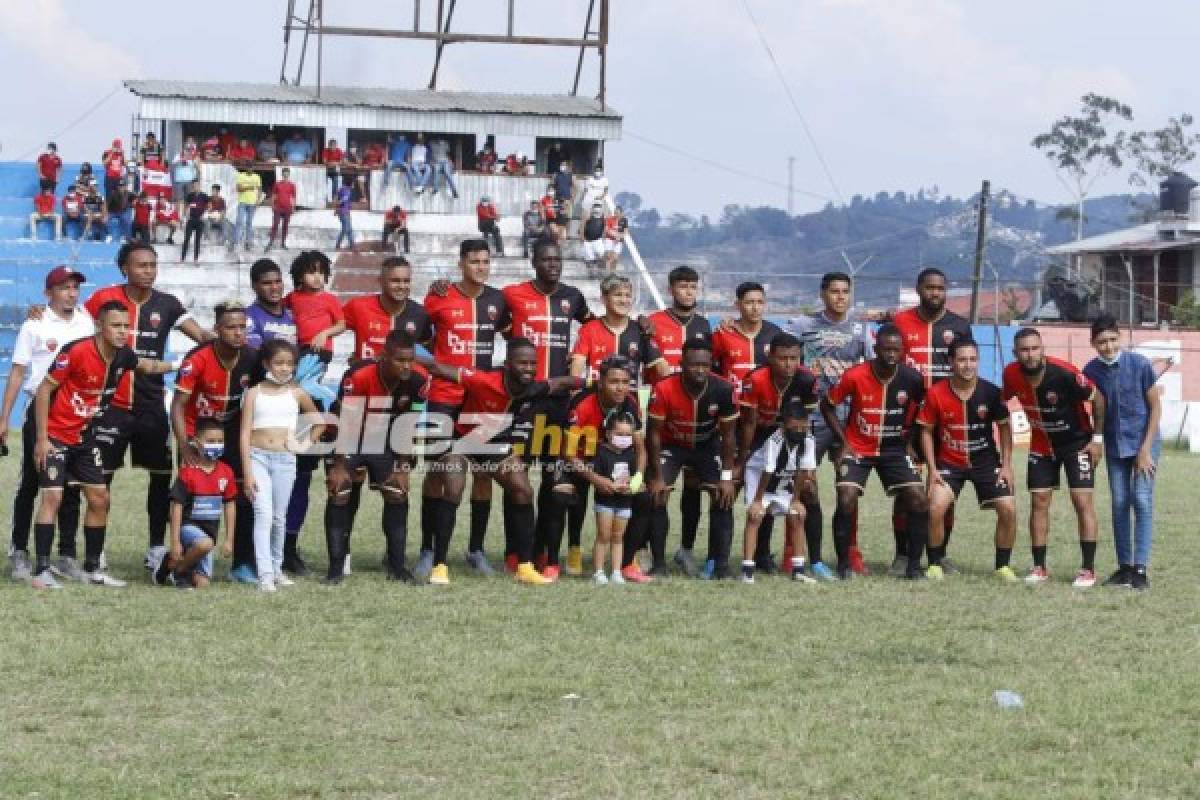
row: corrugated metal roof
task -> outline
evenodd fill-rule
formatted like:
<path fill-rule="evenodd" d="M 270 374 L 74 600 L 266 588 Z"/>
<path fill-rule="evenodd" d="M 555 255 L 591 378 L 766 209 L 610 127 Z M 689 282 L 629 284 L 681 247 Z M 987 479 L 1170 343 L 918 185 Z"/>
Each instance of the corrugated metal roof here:
<path fill-rule="evenodd" d="M 299 104 L 350 108 L 354 107 L 424 112 L 454 112 L 559 117 L 585 117 L 620 121 L 621 115 L 612 108 L 602 108 L 599 102 L 590 98 L 566 95 L 541 95 L 324 86 L 319 98 L 314 88 L 277 84 L 226 83 L 157 80 L 127 80 L 124 86 L 140 97 L 247 103 Z"/>
<path fill-rule="evenodd" d="M 1166 238 L 1161 235 L 1159 223 L 1152 222 L 1129 228 L 1121 229 L 1048 248 L 1046 252 L 1051 255 L 1073 255 L 1089 253 L 1134 252 L 1154 252 L 1180 248 L 1200 246 L 1200 238 L 1185 235 L 1181 238 Z"/>

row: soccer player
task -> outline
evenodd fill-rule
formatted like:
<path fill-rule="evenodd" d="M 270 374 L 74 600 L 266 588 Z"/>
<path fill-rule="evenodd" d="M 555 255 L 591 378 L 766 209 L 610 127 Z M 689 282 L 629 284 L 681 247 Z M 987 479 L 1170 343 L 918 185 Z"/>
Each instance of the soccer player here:
<path fill-rule="evenodd" d="M 695 269 L 687 266 L 673 268 L 667 277 L 672 303 L 670 307 L 651 314 L 649 319 L 654 331 L 653 338 L 668 366 L 671 375 L 680 371 L 683 344 L 693 338 L 711 341 L 712 332 L 709 321 L 697 311 L 697 299 L 699 291 L 699 275 Z M 681 544 L 673 558 L 675 564 L 689 577 L 694 577 L 699 571 L 693 553 L 702 507 L 702 494 L 697 481 L 690 470 L 686 470 L 679 504 L 682 523 Z"/>
<path fill-rule="evenodd" d="M 269 258 L 261 258 L 254 262 L 250 271 L 250 281 L 255 294 L 255 301 L 246 308 L 247 324 L 247 345 L 257 351 L 267 342 L 275 338 L 281 338 L 296 344 L 296 323 L 291 311 L 284 305 L 284 287 L 282 271 L 278 264 Z"/>
<path fill-rule="evenodd" d="M 354 297 L 344 304 L 343 311 L 347 327 L 354 335 L 354 349 L 350 363 L 356 366 L 379 357 L 382 353 L 385 340 L 392 331 L 403 331 L 417 344 L 428 345 L 432 338 L 432 329 L 428 313 L 422 305 L 411 300 L 412 268 L 408 260 L 400 256 L 391 256 L 382 261 L 380 276 L 380 291 L 376 294 Z"/>
<path fill-rule="evenodd" d="M 338 447 L 327 463 L 327 486 L 329 494 L 325 515 L 326 538 L 329 560 L 326 583 L 336 585 L 343 581 L 344 565 L 364 480 L 369 479 L 371 488 L 379 490 L 383 500 L 382 528 L 386 545 L 387 579 L 407 583 L 414 583 L 414 577 L 405 564 L 410 473 L 415 461 L 411 447 L 414 427 L 392 429 L 396 419 L 412 411 L 413 403 L 427 399 L 428 375 L 415 370 L 415 341 L 405 329 L 393 329 L 386 335 L 376 360 L 366 361 L 347 371 L 342 381 L 334 414 L 344 423 L 363 421 L 360 432 L 338 431 Z M 398 451 L 397 443 L 404 441 L 409 452 Z"/>
<path fill-rule="evenodd" d="M 1018 398 L 1031 425 L 1027 484 L 1032 500 L 1029 523 L 1034 565 L 1024 580 L 1031 585 L 1045 583 L 1050 577 L 1046 564 L 1050 505 L 1064 471 L 1077 520 L 1082 563 L 1073 584 L 1076 588 L 1091 588 L 1095 583 L 1094 560 L 1098 527 L 1093 501 L 1095 469 L 1102 451 L 1103 435 L 1094 432 L 1093 420 L 1084 404 L 1092 401 L 1095 420 L 1103 421 L 1104 401 L 1088 378 L 1069 362 L 1045 355 L 1040 332 L 1027 327 L 1017 331 L 1014 340 L 1015 362 L 1008 364 L 1003 373 L 1004 399 Z"/>
<path fill-rule="evenodd" d="M 164 546 L 167 530 L 172 469 L 171 437 L 164 395 L 164 383 L 160 374 L 126 372 L 122 382 L 96 425 L 96 438 L 102 449 L 105 473 L 110 483 L 116 470 L 124 465 L 126 449 L 130 450 L 132 465 L 147 470 L 149 477 L 146 500 L 149 548 Z M 152 246 L 140 242 L 131 242 L 122 246 L 117 255 L 117 263 L 127 283 L 97 290 L 84 305 L 94 318 L 102 306 L 112 301 L 120 302 L 130 314 L 129 345 L 140 359 L 165 360 L 171 330 L 176 328 L 198 344 L 211 340 L 214 334 L 202 328 L 176 297 L 153 288 L 158 272 L 157 254 Z"/>
<path fill-rule="evenodd" d="M 927 478 L 927 492 L 930 504 L 929 566 L 926 577 L 937 579 L 943 578 L 944 516 L 967 482 L 972 483 L 979 507 L 996 511 L 994 574 L 1007 584 L 1019 581 L 1009 564 L 1016 533 L 1016 510 L 1013 488 L 1012 456 L 1013 440 L 1008 408 L 997 385 L 978 377 L 979 346 L 971 339 L 960 339 L 949 346 L 953 372 L 949 378 L 935 383 L 927 392 L 917 419 L 925 464 L 932 465 Z M 1000 430 L 999 449 L 993 431 L 993 425 Z"/>
<path fill-rule="evenodd" d="M 656 383 L 652 389 L 647 415 L 647 487 L 653 498 L 654 505 L 650 545 L 655 567 L 665 568 L 665 546 L 669 524 L 666 501 L 680 471 L 685 467 L 692 468 L 701 486 L 711 495 L 708 556 L 704 575 L 716 579 L 727 578 L 733 526 L 732 506 L 735 495 L 734 473 L 736 446 L 734 424 L 738 414 L 732 384 L 713 373 L 712 346 L 704 340 L 693 339 L 683 344 L 682 371 Z"/>
<path fill-rule="evenodd" d="M 243 395 L 259 369 L 256 351 L 246 347 L 246 310 L 238 301 L 218 304 L 214 309 L 216 339 L 195 348 L 185 356 L 180 366 L 170 410 L 171 422 L 181 465 L 197 466 L 201 459 L 194 445 L 197 421 L 201 418 L 214 418 L 225 428 L 225 445 L 221 460 L 228 464 L 238 482 L 242 481 L 243 460 L 240 451 L 240 426 Z M 233 536 L 234 546 L 230 577 L 237 582 L 257 583 L 253 534 L 254 515 L 252 505 L 242 492 L 237 497 L 236 529 Z M 153 560 L 157 563 L 163 553 L 157 551 Z"/>
<path fill-rule="evenodd" d="M 905 362 L 921 374 L 926 390 L 938 381 L 949 377 L 952 371 L 949 355 L 949 346 L 958 338 L 973 339 L 969 320 L 945 308 L 947 282 L 945 275 L 940 269 L 930 267 L 919 271 L 915 285 L 919 300 L 918 306 L 896 313 L 893 323 L 902 335 Z M 905 567 L 904 535 L 907 528 L 899 502 L 894 507 L 893 528 L 896 545 L 896 555 L 889 572 L 894 575 L 903 574 Z M 946 516 L 944 547 L 948 545 L 953 527 L 954 510 L 952 505 Z M 950 560 L 943 558 L 942 566 L 946 573 L 953 574 L 958 570 Z M 918 452 L 916 456 L 919 463 L 921 457 Z"/>
<path fill-rule="evenodd" d="M 126 374 L 162 375 L 174 369 L 170 363 L 160 360 L 139 358 L 129 344 L 131 317 L 122 302 L 110 301 L 96 309 L 97 334 L 68 343 L 61 348 L 34 396 L 36 434 L 34 461 L 40 473 L 41 497 L 34 524 L 35 551 L 34 588 L 61 589 L 50 570 L 49 556 L 54 534 L 54 526 L 66 482 L 73 481 L 81 485 L 87 506 L 83 526 L 85 549 L 83 580 L 91 584 L 119 588 L 126 582 L 110 577 L 100 564 L 105 542 L 109 497 L 101 448 L 95 437 L 95 422 L 122 387 Z"/>
<path fill-rule="evenodd" d="M 490 253 L 486 242 L 481 239 L 466 239 L 460 245 L 459 267 L 462 277 L 440 297 L 434 290 L 427 294 L 424 304 L 434 328 L 432 354 L 435 361 L 443 366 L 478 370 L 491 370 L 496 334 L 506 334 L 511 328 L 511 313 L 502 292 L 486 283 L 491 272 Z M 491 480 L 485 473 L 477 473 L 472 485 L 470 532 L 467 557 L 468 566 L 480 574 L 490 575 L 493 571 L 483 551 L 491 503 Z M 426 474 L 422 487 L 422 540 L 420 557 L 414 571 L 418 578 L 428 577 L 435 563 L 433 550 L 436 530 L 440 518 L 434 514 L 444 494 L 444 475 L 432 470 Z M 426 413 L 443 415 L 455 421 L 464 401 L 464 387 L 454 380 L 440 377 L 435 373 L 430 385 Z"/>
<path fill-rule="evenodd" d="M 463 388 L 461 412 L 453 426 L 457 440 L 451 451 L 442 457 L 443 492 L 440 498 L 424 497 L 423 502 L 432 504 L 431 516 L 436 534 L 434 564 L 429 580 L 434 585 L 448 585 L 447 553 L 468 471 L 487 471 L 513 501 L 508 523 L 512 528 L 510 536 L 518 556 L 517 581 L 533 585 L 542 585 L 552 582 L 537 572 L 532 562 L 535 519 L 532 490 L 527 469 L 513 446 L 532 425 L 532 417 L 541 398 L 549 394 L 575 390 L 583 386 L 580 378 L 567 376 L 541 381 L 536 380 L 537 348 L 527 338 L 515 337 L 509 341 L 505 366 L 499 369 L 476 369 L 468 367 L 450 367 L 436 361 L 427 364 L 435 378 L 453 381 Z"/>
<path fill-rule="evenodd" d="M 874 340 L 871 323 L 851 309 L 853 284 L 850 276 L 842 272 L 830 272 L 822 276 L 820 287 L 823 309 L 815 315 L 801 317 L 789 322 L 786 330 L 799 338 L 803 346 L 803 364 L 816 375 L 820 395 L 827 394 L 848 368 L 874 358 Z M 815 471 L 812 480 L 804 484 L 805 492 L 801 497 L 806 509 L 805 524 L 806 543 L 813 574 L 824 581 L 834 577 L 822 561 L 823 513 L 820 503 Z M 828 459 L 835 472 L 840 456 L 834 436 L 818 410 L 810 419 L 810 432 L 814 439 L 816 460 Z M 851 571 L 861 575 L 868 574 L 857 540 L 857 517 L 850 521 L 849 563 Z M 845 424 L 846 407 L 838 406 L 839 419 Z"/>
<path fill-rule="evenodd" d="M 33 459 L 36 431 L 33 397 L 60 348 L 72 341 L 94 336 L 95 324 L 91 316 L 77 304 L 81 284 L 86 280 L 83 274 L 64 266 L 57 266 L 48 273 L 45 280 L 46 308 L 40 319 L 26 319 L 20 327 L 13 350 L 11 367 L 0 413 L 0 443 L 6 444 L 10 418 L 19 395 L 23 394 L 26 401 L 24 420 L 21 429 L 22 455 L 17 488 L 14 495 L 9 555 L 12 580 L 25 581 L 32 577 L 28 546 L 38 487 L 38 471 Z M 76 560 L 75 540 L 79 519 L 80 495 L 78 487 L 66 487 L 58 512 L 59 542 L 59 559 L 52 567 L 58 576 L 78 580 L 83 576 Z"/>
<path fill-rule="evenodd" d="M 899 498 L 906 515 L 907 559 L 902 577 L 909 580 L 924 580 L 920 565 L 928 534 L 929 516 L 927 498 L 911 452 L 909 432 L 924 394 L 923 380 L 917 371 L 901 362 L 902 350 L 901 335 L 894 326 L 884 325 L 876 335 L 876 352 L 873 359 L 846 370 L 839 381 L 821 400 L 820 409 L 842 451 L 838 468 L 837 507 L 833 521 L 834 542 L 838 560 L 838 577 L 845 580 L 852 576 L 848 559 L 850 523 L 857 513 L 858 502 L 872 470 L 877 472 L 887 494 Z M 847 400 L 851 405 L 845 426 L 836 414 L 836 406 Z"/>

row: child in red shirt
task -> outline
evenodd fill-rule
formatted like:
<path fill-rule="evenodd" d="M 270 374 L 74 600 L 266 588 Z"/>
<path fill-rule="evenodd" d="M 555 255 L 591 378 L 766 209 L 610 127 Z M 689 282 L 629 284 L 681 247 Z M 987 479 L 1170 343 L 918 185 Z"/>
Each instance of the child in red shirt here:
<path fill-rule="evenodd" d="M 152 236 L 152 242 L 156 236 L 156 231 L 159 226 L 167 226 L 168 232 L 167 244 L 174 244 L 174 234 L 178 230 L 180 218 L 178 211 L 173 203 L 159 199 L 156 205 L 155 216 L 155 232 Z"/>
<path fill-rule="evenodd" d="M 298 346 L 302 352 L 318 352 L 327 363 L 332 357 L 332 338 L 346 330 L 345 316 L 341 305 L 335 295 L 324 289 L 331 275 L 331 262 L 323 252 L 313 250 L 303 252 L 293 261 L 290 272 L 295 289 L 284 298 L 284 306 L 292 312 L 296 325 Z"/>

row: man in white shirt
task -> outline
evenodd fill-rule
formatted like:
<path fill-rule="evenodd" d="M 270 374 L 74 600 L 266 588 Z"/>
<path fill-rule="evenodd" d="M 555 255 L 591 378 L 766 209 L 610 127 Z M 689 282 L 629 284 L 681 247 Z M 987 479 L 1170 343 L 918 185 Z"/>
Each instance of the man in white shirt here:
<path fill-rule="evenodd" d="M 19 330 L 13 352 L 11 368 L 0 411 L 0 441 L 6 449 L 9 421 L 19 394 L 24 393 L 27 401 L 25 419 L 22 429 L 22 461 L 18 486 L 14 499 L 9 555 L 12 580 L 30 580 L 28 543 L 38 488 L 38 474 L 34 462 L 35 429 L 32 398 L 58 352 L 66 343 L 95 334 L 94 320 L 78 302 L 81 284 L 86 280 L 84 275 L 66 266 L 57 266 L 45 278 L 46 309 L 39 319 L 27 319 Z M 80 501 L 79 488 L 70 488 L 65 492 L 58 514 L 58 526 L 60 531 L 59 558 L 53 569 L 61 577 L 80 580 L 82 573 L 75 559 L 75 533 L 78 527 Z"/>

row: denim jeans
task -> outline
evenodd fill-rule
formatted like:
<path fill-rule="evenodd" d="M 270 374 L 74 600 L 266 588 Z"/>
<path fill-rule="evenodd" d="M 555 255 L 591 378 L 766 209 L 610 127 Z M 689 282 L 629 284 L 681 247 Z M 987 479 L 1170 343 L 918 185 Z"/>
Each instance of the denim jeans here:
<path fill-rule="evenodd" d="M 353 248 L 354 244 L 354 235 L 352 227 L 351 212 L 347 211 L 337 211 L 336 215 L 340 223 L 341 228 L 336 240 L 335 249 L 340 249 L 343 239 L 347 239 L 350 247 Z"/>
<path fill-rule="evenodd" d="M 212 539 L 202 529 L 197 526 L 189 524 L 183 524 L 180 530 L 180 539 L 184 553 L 199 541 Z M 213 572 L 214 553 L 211 549 L 200 561 L 195 564 L 190 573 L 176 573 L 180 577 L 189 578 L 195 574 L 211 579 Z M 227 537 L 230 532 L 226 532 Z"/>
<path fill-rule="evenodd" d="M 1110 487 L 1115 547 L 1119 565 L 1147 566 L 1151 551 L 1153 527 L 1153 508 L 1154 478 L 1136 474 L 1136 457 L 1116 458 L 1109 456 L 1107 460 L 1107 470 Z M 1157 466 L 1161 447 L 1160 443 L 1155 443 L 1152 456 Z M 1131 511 L 1133 515 L 1131 542 Z"/>
<path fill-rule="evenodd" d="M 432 184 L 433 176 L 433 170 L 429 163 L 423 161 L 422 163 L 410 164 L 408 168 L 410 188 L 426 188 Z"/>
<path fill-rule="evenodd" d="M 254 215 L 257 209 L 257 206 L 246 204 L 240 204 L 237 208 L 237 215 L 234 230 L 233 240 L 230 246 L 236 246 L 243 242 L 243 230 L 245 233 L 245 243 L 249 245 L 253 236 L 252 226 Z"/>
<path fill-rule="evenodd" d="M 284 548 L 286 513 L 296 475 L 296 458 L 294 453 L 262 450 L 251 448 L 251 464 L 255 486 L 253 539 L 255 548 L 257 573 L 260 580 L 281 574 Z"/>
<path fill-rule="evenodd" d="M 447 159 L 442 159 L 437 162 L 434 168 L 434 173 L 431 182 L 435 191 L 438 189 L 441 182 L 441 178 L 445 178 L 445 183 L 450 189 L 452 193 L 457 194 L 457 187 L 454 178 L 454 170 L 451 162 Z"/>
<path fill-rule="evenodd" d="M 411 188 L 412 182 L 411 175 L 407 164 L 402 161 L 388 161 L 385 165 L 382 184 L 385 188 L 389 186 L 393 171 L 397 170 L 404 174 L 406 180 Z"/>

